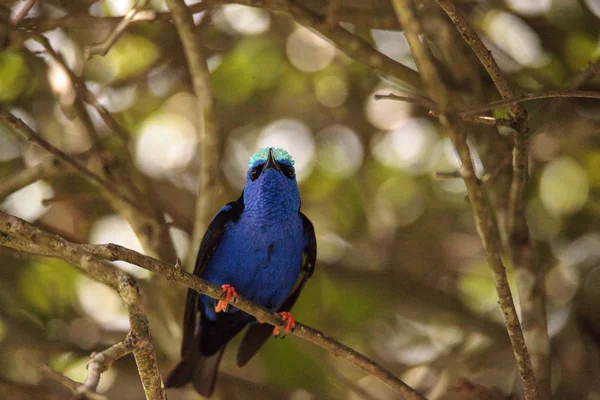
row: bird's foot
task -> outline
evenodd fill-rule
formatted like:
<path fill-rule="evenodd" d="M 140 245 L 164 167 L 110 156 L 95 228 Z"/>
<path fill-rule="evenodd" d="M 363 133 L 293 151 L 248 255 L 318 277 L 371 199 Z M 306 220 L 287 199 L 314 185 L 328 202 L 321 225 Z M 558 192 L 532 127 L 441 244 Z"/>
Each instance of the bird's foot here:
<path fill-rule="evenodd" d="M 228 305 L 229 307 L 229 303 L 233 298 L 237 297 L 237 294 L 233 286 L 228 284 L 225 284 L 221 286 L 225 294 L 225 299 L 223 300 L 219 300 L 215 308 L 215 312 L 227 311 Z"/>
<path fill-rule="evenodd" d="M 294 318 L 291 313 L 283 311 L 285 312 L 283 312 L 278 313 L 281 315 L 282 319 L 286 324 L 284 330 L 284 334 L 282 337 L 286 334 L 290 332 L 294 329 L 296 324 Z M 273 335 L 278 336 L 279 336 L 280 332 L 280 327 L 276 325 L 273 329 Z"/>

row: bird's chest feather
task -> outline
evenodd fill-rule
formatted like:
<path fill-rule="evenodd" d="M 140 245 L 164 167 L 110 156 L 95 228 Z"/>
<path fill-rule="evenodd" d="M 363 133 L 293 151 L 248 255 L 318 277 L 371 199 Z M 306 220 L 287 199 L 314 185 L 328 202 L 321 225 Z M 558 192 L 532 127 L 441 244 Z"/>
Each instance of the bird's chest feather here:
<path fill-rule="evenodd" d="M 263 215 L 245 211 L 237 222 L 228 225 L 219 245 L 215 250 L 203 274 L 203 278 L 217 285 L 232 284 L 240 294 L 255 302 L 268 307 L 278 307 L 285 299 L 292 289 L 302 266 L 302 254 L 305 246 L 301 218 L 297 212 Z"/>

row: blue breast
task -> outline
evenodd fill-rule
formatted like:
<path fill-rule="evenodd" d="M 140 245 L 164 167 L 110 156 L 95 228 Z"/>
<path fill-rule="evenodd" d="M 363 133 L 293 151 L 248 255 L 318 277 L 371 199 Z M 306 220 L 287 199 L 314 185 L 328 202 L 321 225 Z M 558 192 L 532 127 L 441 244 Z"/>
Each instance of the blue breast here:
<path fill-rule="evenodd" d="M 284 211 L 280 209 L 275 213 L 265 209 L 259 211 L 245 209 L 236 223 L 229 223 L 222 238 L 202 274 L 202 278 L 216 285 L 231 284 L 239 294 L 256 303 L 273 310 L 278 309 L 290 293 L 302 267 L 303 251 L 306 245 L 303 233 L 302 221 L 297 211 Z M 216 301 L 202 294 L 200 298 L 206 316 L 210 319 L 217 318 L 214 309 Z M 229 312 L 235 312 L 236 308 L 230 307 Z"/>

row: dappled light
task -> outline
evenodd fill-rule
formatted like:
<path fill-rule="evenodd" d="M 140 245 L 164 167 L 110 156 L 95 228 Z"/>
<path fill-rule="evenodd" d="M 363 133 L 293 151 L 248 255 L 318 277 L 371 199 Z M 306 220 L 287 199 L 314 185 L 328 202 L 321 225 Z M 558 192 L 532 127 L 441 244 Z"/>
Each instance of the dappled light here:
<path fill-rule="evenodd" d="M 186 292 L 182 271 L 192 272 L 202 236 L 220 207 L 239 198 L 249 180 L 249 158 L 261 148 L 282 148 L 291 154 L 296 179 L 301 197 L 301 211 L 313 223 L 317 242 L 316 267 L 292 311 L 299 326 L 313 327 L 370 359 L 390 375 L 376 375 L 339 350 L 299 340 L 301 328 L 281 340 L 269 340 L 244 369 L 237 366 L 236 352 L 242 338 L 234 337 L 222 357 L 214 398 L 396 400 L 401 392 L 389 382 L 399 379 L 430 400 L 481 400 L 463 393 L 491 393 L 489 400 L 525 398 L 526 388 L 506 327 L 506 294 L 498 296 L 499 285 L 510 290 L 535 373 L 548 372 L 541 380 L 549 399 L 600 400 L 600 152 L 600 99 L 594 98 L 514 99 L 484 107 L 503 98 L 557 90 L 600 91 L 600 0 L 409 1 L 155 1 L 111 0 L 76 2 L 43 0 L 4 34 L 0 19 L 0 364 L 0 399 L 6 382 L 25 386 L 41 396 L 61 388 L 70 396 L 72 388 L 38 367 L 41 363 L 81 385 L 89 376 L 90 353 L 103 352 L 122 342 L 133 347 L 113 361 L 91 391 L 115 400 L 145 398 L 137 367 L 147 355 L 163 382 L 179 360 Z M 497 71 L 465 41 L 441 6 L 454 3 L 476 32 Z M 66 239 L 72 248 L 39 234 L 16 235 L 14 221 L 2 226 L 6 213 Z M 186 3 L 197 53 L 192 55 L 170 3 Z M 418 32 L 399 19 L 405 2 L 415 5 Z M 197 399 L 194 387 L 166 390 L 171 400 Z M 0 10 L 14 16 L 25 1 L 4 1 Z M 261 244 L 260 229 L 248 230 L 243 246 Z M 84 246 L 112 243 L 135 251 L 125 263 L 117 246 Z M 238 217 L 209 232 L 212 239 L 236 224 Z M 119 31 L 124 16 L 142 4 L 142 9 Z M 152 273 L 144 255 L 163 261 Z M 114 33 L 119 33 L 105 50 L 96 48 Z M 307 258 L 305 225 L 302 229 L 303 263 Z M 129 337 L 142 325 L 148 337 Z M 219 245 L 207 244 L 209 258 Z M 281 237 L 293 229 L 281 224 Z M 153 354 L 140 356 L 137 345 Z"/>

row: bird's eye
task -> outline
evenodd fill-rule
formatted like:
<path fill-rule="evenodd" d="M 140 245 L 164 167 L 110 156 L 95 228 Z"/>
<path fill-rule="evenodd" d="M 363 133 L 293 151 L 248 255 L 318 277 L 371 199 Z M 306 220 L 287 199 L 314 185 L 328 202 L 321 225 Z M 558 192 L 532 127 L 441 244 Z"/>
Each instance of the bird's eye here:
<path fill-rule="evenodd" d="M 258 165 L 252 169 L 250 176 L 251 181 L 255 181 L 259 176 L 262 170 L 263 166 L 263 164 L 260 164 Z"/>
<path fill-rule="evenodd" d="M 290 179 L 293 179 L 295 175 L 292 167 L 288 165 L 284 164 L 280 164 L 281 170 L 284 174 L 284 175 Z"/>

